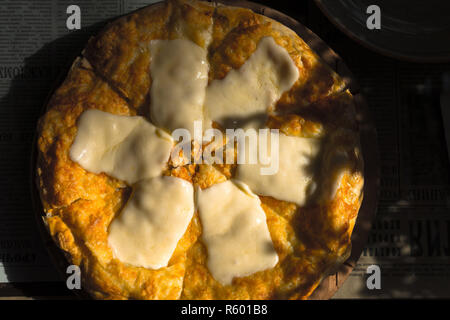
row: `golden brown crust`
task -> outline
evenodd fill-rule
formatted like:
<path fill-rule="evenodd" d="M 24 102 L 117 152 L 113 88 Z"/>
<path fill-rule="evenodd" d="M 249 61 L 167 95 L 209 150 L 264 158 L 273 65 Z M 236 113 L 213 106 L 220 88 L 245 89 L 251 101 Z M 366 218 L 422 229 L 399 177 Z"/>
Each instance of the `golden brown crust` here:
<path fill-rule="evenodd" d="M 177 3 L 170 1 L 166 3 L 160 3 L 144 8 L 110 23 L 101 33 L 90 40 L 83 54 L 91 63 L 98 74 L 107 79 L 129 100 L 132 106 L 139 107 L 146 101 L 151 84 L 151 79 L 149 70 L 150 62 L 149 42 L 153 39 L 165 39 L 186 38 L 203 47 L 207 47 L 209 40 L 205 37 L 212 25 L 213 7 L 198 2 L 182 1 Z"/>
<path fill-rule="evenodd" d="M 232 69 L 238 69 L 256 49 L 257 44 L 263 36 L 272 36 L 277 43 L 286 49 L 299 69 L 299 79 L 288 92 L 283 95 L 276 105 L 276 109 L 286 112 L 292 112 L 334 92 L 341 91 L 345 85 L 342 79 L 324 63 L 320 59 L 307 45 L 304 41 L 291 30 L 273 19 L 253 13 L 252 10 L 234 7 L 219 6 L 214 13 L 213 36 L 209 51 L 211 65 L 210 70 L 210 79 L 221 79 Z"/>
<path fill-rule="evenodd" d="M 38 160 L 38 173 L 40 177 L 40 189 L 45 211 L 49 212 L 55 208 L 68 205 L 78 199 L 89 199 L 109 193 L 121 183 L 104 175 L 97 175 L 87 172 L 68 158 L 68 151 L 76 133 L 76 120 L 81 113 L 89 108 L 93 108 L 117 114 L 132 115 L 137 113 L 128 107 L 125 101 L 121 98 L 102 80 L 90 70 L 82 67 L 80 58 L 73 65 L 65 81 L 52 97 L 49 103 L 47 112 L 40 120 L 38 126 L 39 135 L 38 140 L 39 155 Z"/>
<path fill-rule="evenodd" d="M 347 91 L 343 91 L 344 83 L 297 35 L 277 22 L 246 9 L 212 5 L 196 1 L 174 0 L 144 8 L 109 24 L 100 34 L 90 40 L 81 58 L 74 63 L 66 79 L 50 100 L 47 113 L 40 119 L 38 146 L 38 183 L 50 233 L 72 263 L 82 266 L 83 286 L 96 298 L 109 299 L 300 299 L 308 297 L 326 274 L 345 259 L 350 251 L 350 238 L 362 198 L 362 163 L 352 95 Z M 240 67 L 254 51 L 259 40 L 262 36 L 271 36 L 290 53 L 300 72 L 300 77 L 291 90 L 283 95 L 275 107 L 281 114 L 269 118 L 267 125 L 290 135 L 307 137 L 316 136 L 325 137 L 326 151 L 321 160 L 327 174 L 318 177 L 323 186 L 315 196 L 318 201 L 301 208 L 293 204 L 268 197 L 260 197 L 274 245 L 280 259 L 276 267 L 234 280 L 231 286 L 223 286 L 212 277 L 206 266 L 207 253 L 201 238 L 201 224 L 197 213 L 177 247 L 168 267 L 152 270 L 127 265 L 114 258 L 107 242 L 108 226 L 130 197 L 130 189 L 122 182 L 102 174 L 96 175 L 86 171 L 69 159 L 68 152 L 76 133 L 76 120 L 85 109 L 93 108 L 123 115 L 148 114 L 147 107 L 151 83 L 149 41 L 155 39 L 187 38 L 207 49 L 210 66 L 209 80 L 223 78 L 231 69 Z M 202 188 L 233 177 L 233 166 L 221 165 L 193 165 L 176 167 L 169 164 L 164 174 L 180 177 Z M 332 166 L 333 150 L 340 150 L 348 156 L 350 165 L 342 176 L 332 175 L 338 169 Z"/>

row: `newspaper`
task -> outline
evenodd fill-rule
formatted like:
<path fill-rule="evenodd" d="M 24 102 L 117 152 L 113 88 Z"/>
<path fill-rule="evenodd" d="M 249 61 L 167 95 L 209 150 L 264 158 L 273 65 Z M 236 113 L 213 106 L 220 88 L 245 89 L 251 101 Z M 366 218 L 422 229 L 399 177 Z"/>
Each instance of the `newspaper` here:
<path fill-rule="evenodd" d="M 378 132 L 381 174 L 381 180 L 378 213 L 366 246 L 354 270 L 334 298 L 423 297 L 450 297 L 450 186 L 450 169 L 439 102 L 442 74 L 450 72 L 450 64 L 423 65 L 397 61 L 371 52 L 346 37 L 328 22 L 311 1 L 305 15 L 297 13 L 292 15 L 315 32 L 342 57 L 359 81 L 361 89 L 367 100 Z M 30 198 L 30 165 L 31 147 L 37 119 L 41 111 L 42 104 L 61 70 L 73 61 L 91 35 L 100 29 L 106 20 L 116 17 L 156 1 L 147 0 L 69 1 L 32 1 L 8 0 L 1 3 L 0 22 L 0 187 L 0 295 L 9 295 L 1 288 L 20 283 L 63 283 L 51 262 L 36 227 L 35 215 Z M 68 17 L 67 8 L 75 3 L 81 10 L 81 30 L 68 30 L 66 23 Z M 380 266 L 381 273 L 381 289 L 369 289 L 367 268 L 372 265 Z"/>

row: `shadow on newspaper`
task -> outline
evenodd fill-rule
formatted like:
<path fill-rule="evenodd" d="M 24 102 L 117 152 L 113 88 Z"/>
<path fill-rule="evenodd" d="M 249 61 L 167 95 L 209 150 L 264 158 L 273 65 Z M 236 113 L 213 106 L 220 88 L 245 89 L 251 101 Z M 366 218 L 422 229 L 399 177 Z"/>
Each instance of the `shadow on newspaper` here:
<path fill-rule="evenodd" d="M 450 69 L 450 64 L 435 67 L 428 65 L 413 65 L 400 62 L 396 63 L 416 76 L 417 80 L 408 82 L 402 79 L 398 87 L 400 101 L 397 106 L 402 115 L 398 120 L 399 138 L 399 168 L 390 170 L 389 163 L 384 156 L 381 160 L 381 168 L 380 201 L 377 214 L 367 241 L 357 265 L 350 276 L 336 295 L 337 298 L 353 297 L 370 298 L 450 298 L 450 223 L 448 195 L 448 188 L 450 181 L 449 166 L 439 99 L 442 89 L 440 75 Z M 374 273 L 366 270 L 372 265 L 380 266 L 380 289 L 370 287 L 374 282 Z M 379 136 L 380 146 L 386 148 L 387 143 Z"/>

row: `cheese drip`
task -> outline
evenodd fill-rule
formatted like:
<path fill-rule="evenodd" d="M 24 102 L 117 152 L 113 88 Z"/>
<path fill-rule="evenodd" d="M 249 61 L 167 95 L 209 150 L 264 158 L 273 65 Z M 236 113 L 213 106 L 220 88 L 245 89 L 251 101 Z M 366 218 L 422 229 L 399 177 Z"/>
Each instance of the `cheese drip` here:
<path fill-rule="evenodd" d="M 210 118 L 227 128 L 246 128 L 251 127 L 256 128 L 261 126 L 265 119 L 265 115 L 271 106 L 281 97 L 282 93 L 290 89 L 299 77 L 299 72 L 297 67 L 286 50 L 277 44 L 272 37 L 264 37 L 259 42 L 256 50 L 238 70 L 231 70 L 224 79 L 212 81 L 206 91 L 205 110 Z"/>
<path fill-rule="evenodd" d="M 173 143 L 172 137 L 147 122 L 143 117 L 135 116 L 121 116 L 93 109 L 84 112 L 78 120 L 78 130 L 70 151 L 70 158 L 88 171 L 99 174 L 103 172 L 111 176 L 131 184 L 143 179 L 154 177 L 160 175 L 169 158 Z"/>
<path fill-rule="evenodd" d="M 243 182 L 249 186 L 252 191 L 259 195 L 271 196 L 277 199 L 295 203 L 300 206 L 305 204 L 308 195 L 314 191 L 315 185 L 313 180 L 317 163 L 316 159 L 319 151 L 320 139 L 314 138 L 306 138 L 287 136 L 283 134 L 271 133 L 278 135 L 278 151 L 273 153 L 271 148 L 276 147 L 271 145 L 271 139 L 266 140 L 268 152 L 266 160 L 270 164 L 265 164 L 259 159 L 258 163 L 254 164 L 245 163 L 238 165 L 235 178 Z M 261 144 L 261 139 L 258 139 L 258 144 L 248 145 L 246 151 L 252 153 L 253 157 L 257 158 Z M 266 169 L 270 167 L 276 169 L 273 174 L 260 174 Z M 245 159 L 249 159 L 248 154 Z"/>
<path fill-rule="evenodd" d="M 150 69 L 152 81 L 150 94 L 151 100 L 151 117 L 155 124 L 171 131 L 180 128 L 184 128 L 190 131 L 191 137 L 193 137 L 194 131 L 194 121 L 198 120 L 203 121 L 203 106 L 205 95 L 205 91 L 208 81 L 208 64 L 206 58 L 206 50 L 191 41 L 184 39 L 177 39 L 173 40 L 154 40 L 150 41 L 151 63 Z"/>
<path fill-rule="evenodd" d="M 245 185 L 240 184 L 239 187 L 231 181 L 227 181 L 202 190 L 198 189 L 197 201 L 202 227 L 202 236 L 208 252 L 208 267 L 213 277 L 224 285 L 231 284 L 233 278 L 247 276 L 259 271 L 265 270 L 274 267 L 278 261 L 278 256 L 274 249 L 266 221 L 266 217 L 258 197 L 251 192 Z"/>
<path fill-rule="evenodd" d="M 182 179 L 173 177 L 157 177 L 139 182 L 134 186 L 132 196 L 119 216 L 110 224 L 108 240 L 116 258 L 123 262 L 136 266 L 155 269 L 167 266 L 178 242 L 186 231 L 194 212 L 194 200 L 192 184 Z"/>

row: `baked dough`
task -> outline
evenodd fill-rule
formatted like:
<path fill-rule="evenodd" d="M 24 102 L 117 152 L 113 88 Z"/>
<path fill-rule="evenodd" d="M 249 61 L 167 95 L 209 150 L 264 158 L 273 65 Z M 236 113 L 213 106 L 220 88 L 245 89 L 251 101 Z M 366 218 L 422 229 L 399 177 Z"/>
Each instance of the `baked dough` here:
<path fill-rule="evenodd" d="M 65 80 L 49 101 L 46 112 L 39 122 L 37 182 L 46 215 L 44 220 L 52 237 L 71 263 L 81 266 L 83 288 L 97 299 L 307 299 L 323 279 L 347 258 L 351 250 L 351 235 L 362 199 L 363 165 L 353 99 L 343 80 L 324 63 L 293 31 L 273 20 L 246 9 L 196 1 L 174 0 L 146 7 L 109 24 L 96 36 L 91 38 L 81 57 L 74 62 Z M 231 285 L 223 285 L 213 278 L 207 267 L 207 251 L 202 239 L 201 222 L 197 211 L 179 242 L 167 266 L 156 270 L 129 265 L 116 259 L 108 243 L 108 227 L 130 198 L 131 189 L 123 182 L 107 175 L 88 172 L 69 158 L 69 151 L 77 132 L 77 119 L 86 109 L 97 109 L 119 115 L 149 117 L 150 88 L 152 82 L 150 70 L 150 41 L 156 39 L 187 39 L 206 49 L 210 66 L 208 80 L 223 79 L 231 69 L 239 69 L 255 50 L 260 39 L 267 36 L 286 49 L 299 70 L 299 78 L 289 91 L 285 92 L 275 105 L 276 114 L 269 116 L 266 125 L 290 136 L 323 138 L 325 151 L 321 157 L 322 170 L 317 178 L 319 187 L 304 206 L 260 195 L 268 227 L 279 261 L 276 267 L 233 280 Z M 235 173 L 235 165 L 195 165 L 175 166 L 169 162 L 163 174 L 184 179 L 201 188 L 232 179 Z M 337 157 L 344 154 L 347 160 L 345 168 L 339 167 Z"/>

